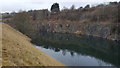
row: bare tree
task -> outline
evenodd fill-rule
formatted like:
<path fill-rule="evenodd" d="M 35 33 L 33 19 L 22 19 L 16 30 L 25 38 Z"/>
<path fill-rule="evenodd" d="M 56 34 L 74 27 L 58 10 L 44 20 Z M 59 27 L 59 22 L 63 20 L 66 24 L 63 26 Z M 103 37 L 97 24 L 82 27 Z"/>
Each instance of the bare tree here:
<path fill-rule="evenodd" d="M 75 9 L 75 5 L 72 5 L 70 9 L 70 10 L 74 10 Z"/>

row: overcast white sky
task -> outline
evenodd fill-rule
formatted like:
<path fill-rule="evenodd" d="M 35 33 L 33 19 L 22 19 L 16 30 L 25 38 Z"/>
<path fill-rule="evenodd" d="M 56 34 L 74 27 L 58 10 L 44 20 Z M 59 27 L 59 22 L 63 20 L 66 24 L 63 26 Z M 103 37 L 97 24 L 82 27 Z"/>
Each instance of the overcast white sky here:
<path fill-rule="evenodd" d="M 60 8 L 61 10 L 64 6 L 69 8 L 74 4 L 76 8 L 87 5 L 87 4 L 94 5 L 102 3 L 106 3 L 111 1 L 111 2 L 115 1 L 119 2 L 120 0 L 0 0 L 0 12 L 9 12 L 23 10 L 29 10 L 33 9 L 31 10 L 37 9 L 35 10 L 45 9 L 49 9 L 50 10 L 51 5 L 56 2 L 59 3 Z"/>

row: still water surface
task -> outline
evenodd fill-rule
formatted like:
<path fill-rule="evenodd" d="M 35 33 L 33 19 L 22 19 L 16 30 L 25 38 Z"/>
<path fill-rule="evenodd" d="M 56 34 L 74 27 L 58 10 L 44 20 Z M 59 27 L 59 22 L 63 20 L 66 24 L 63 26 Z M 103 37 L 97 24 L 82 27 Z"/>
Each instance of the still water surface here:
<path fill-rule="evenodd" d="M 47 33 L 44 33 L 36 35 L 36 37 L 34 37 L 32 43 L 36 44 L 36 47 L 50 56 L 54 58 L 60 62 L 66 65 L 67 66 L 120 66 L 120 46 L 119 46 L 120 44 L 117 42 L 112 41 L 100 38 L 98 38 L 90 36 L 83 36 L 67 34 L 59 34 Z"/>

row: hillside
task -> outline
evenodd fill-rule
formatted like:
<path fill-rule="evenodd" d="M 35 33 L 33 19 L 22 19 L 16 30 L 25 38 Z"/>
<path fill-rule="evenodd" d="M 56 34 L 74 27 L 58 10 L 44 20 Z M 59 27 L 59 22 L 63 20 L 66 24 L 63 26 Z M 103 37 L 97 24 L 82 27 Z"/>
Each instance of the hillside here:
<path fill-rule="evenodd" d="M 75 9 L 64 9 L 58 12 L 51 12 L 47 9 L 41 10 L 37 10 L 25 11 L 17 13 L 10 15 L 12 14 L 3 14 L 3 21 L 9 24 L 16 29 L 28 36 L 32 38 L 34 38 L 36 33 L 37 35 L 40 32 L 45 32 L 62 33 L 67 33 L 87 35 L 99 37 L 108 39 L 113 40 L 119 41 L 120 39 L 120 11 L 120 2 L 111 2 L 108 4 L 102 4 L 95 6 L 91 7 L 88 5 L 85 6 L 87 7 Z"/>
<path fill-rule="evenodd" d="M 2 62 L 3 66 L 62 66 L 64 65 L 60 63 L 54 59 L 48 56 L 44 53 L 39 50 L 33 46 L 30 42 L 31 39 L 24 35 L 18 31 L 14 29 L 8 25 L 3 23 L 0 23 L 1 26 L 2 24 L 2 33 L 1 32 L 0 35 L 2 34 L 2 40 L 1 39 L 0 42 L 2 41 L 2 55 L 3 57 L 2 56 L 3 61 Z M 0 47 L 1 49 L 1 45 Z"/>

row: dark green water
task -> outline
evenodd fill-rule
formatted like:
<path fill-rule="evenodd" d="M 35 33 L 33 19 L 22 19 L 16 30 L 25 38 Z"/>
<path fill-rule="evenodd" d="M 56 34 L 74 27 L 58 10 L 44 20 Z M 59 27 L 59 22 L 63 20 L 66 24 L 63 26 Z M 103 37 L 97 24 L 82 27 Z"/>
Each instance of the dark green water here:
<path fill-rule="evenodd" d="M 32 39 L 34 40 L 30 41 L 38 46 L 35 46 L 41 50 L 54 58 L 67 66 L 120 66 L 120 43 L 113 41 L 108 40 L 100 38 L 98 38 L 90 36 L 83 36 L 68 34 L 61 34 L 45 33 L 41 33 L 43 34 L 38 34 Z"/>

